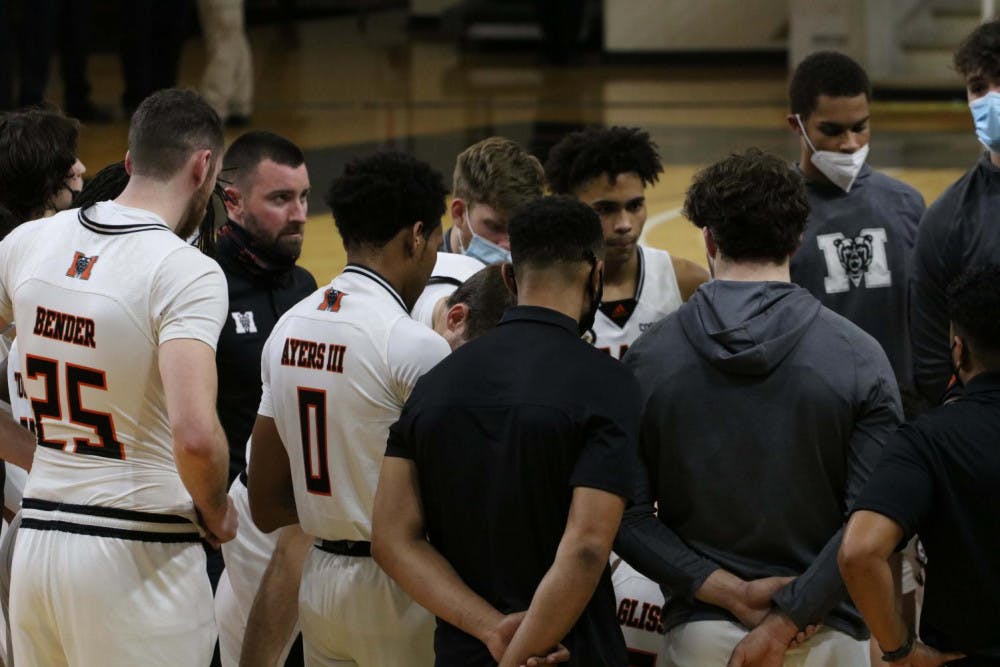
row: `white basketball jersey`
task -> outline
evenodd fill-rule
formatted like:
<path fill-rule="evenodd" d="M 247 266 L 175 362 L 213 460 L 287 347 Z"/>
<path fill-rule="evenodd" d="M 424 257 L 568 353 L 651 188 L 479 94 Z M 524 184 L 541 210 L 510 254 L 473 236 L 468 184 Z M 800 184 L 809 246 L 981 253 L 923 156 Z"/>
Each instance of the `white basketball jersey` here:
<path fill-rule="evenodd" d="M 7 381 L 10 400 L 10 409 L 12 418 L 33 433 L 36 433 L 35 420 L 30 398 L 25 391 L 18 344 L 16 338 L 11 345 L 7 359 Z"/>
<path fill-rule="evenodd" d="M 637 305 L 624 326 L 620 326 L 599 310 L 596 316 L 592 331 L 594 335 L 594 346 L 607 352 L 616 359 L 620 359 L 635 340 L 653 324 L 681 306 L 682 299 L 670 256 L 666 251 L 638 246 L 639 273 L 635 296 Z"/>
<path fill-rule="evenodd" d="M 433 326 L 432 318 L 434 307 L 440 299 L 449 296 L 467 279 L 486 266 L 477 259 L 456 253 L 438 252 L 436 262 L 427 286 L 415 304 L 411 312 L 413 318 L 429 327 Z"/>
<path fill-rule="evenodd" d="M 617 607 L 617 617 L 623 633 L 628 651 L 630 667 L 661 667 L 659 656 L 663 649 L 665 630 L 661 617 L 664 604 L 664 597 L 659 585 L 638 572 L 624 561 L 620 561 L 612 576 L 612 582 L 615 592 Z"/>
<path fill-rule="evenodd" d="M 226 313 L 227 289 L 224 275 L 216 263 L 179 239 L 156 214 L 104 201 L 86 211 L 72 210 L 19 226 L 0 245 L 0 319 L 17 322 L 18 359 L 24 393 L 30 404 L 39 442 L 25 496 L 55 502 L 184 515 L 195 520 L 193 504 L 176 471 L 162 381 L 158 369 L 158 345 L 173 339 L 195 339 L 215 348 Z"/>
<path fill-rule="evenodd" d="M 299 520 L 304 532 L 326 540 L 370 540 L 372 506 L 390 426 L 396 421 L 416 381 L 450 352 L 448 344 L 434 332 L 411 318 L 400 295 L 381 276 L 365 267 L 349 264 L 342 274 L 285 313 L 275 327 L 265 345 L 262 360 L 262 397 L 259 414 L 273 418 L 288 454 Z"/>

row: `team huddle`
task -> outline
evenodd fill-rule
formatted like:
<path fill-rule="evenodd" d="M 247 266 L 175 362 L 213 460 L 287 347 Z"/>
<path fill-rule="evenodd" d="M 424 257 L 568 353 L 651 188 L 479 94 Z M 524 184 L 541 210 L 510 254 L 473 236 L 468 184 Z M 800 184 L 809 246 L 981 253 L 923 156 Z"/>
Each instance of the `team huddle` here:
<path fill-rule="evenodd" d="M 795 165 L 754 148 L 733 154 L 698 172 L 687 191 L 683 214 L 702 232 L 709 267 L 639 244 L 646 220 L 646 191 L 664 171 L 655 143 L 638 127 L 591 128 L 564 136 L 541 162 L 508 138 L 488 137 L 457 155 L 451 191 L 431 166 L 403 152 L 382 151 L 352 159 L 325 192 L 348 264 L 325 286 L 296 264 L 302 250 L 311 184 L 304 154 L 293 142 L 267 131 L 247 132 L 225 147 L 220 118 L 197 94 L 170 88 L 153 94 L 132 115 L 125 161 L 105 168 L 83 187 L 74 123 L 55 112 L 24 110 L 0 118 L 0 300 L 10 417 L 0 418 L 0 452 L 7 463 L 0 582 L 8 665 L 399 665 L 824 666 L 897 665 L 1000 665 L 1000 624 L 987 606 L 1000 591 L 996 437 L 1000 432 L 1000 236 L 981 210 L 1000 159 L 1000 22 L 977 28 L 955 58 L 966 81 L 984 159 L 927 210 L 917 190 L 867 166 L 870 91 L 866 73 L 846 55 L 824 51 L 802 61 L 791 79 L 789 127 L 801 140 Z M 922 621 L 915 629 L 915 580 L 925 576 Z M 17 155 L 46 155 L 55 180 L 33 159 L 18 165 Z"/>

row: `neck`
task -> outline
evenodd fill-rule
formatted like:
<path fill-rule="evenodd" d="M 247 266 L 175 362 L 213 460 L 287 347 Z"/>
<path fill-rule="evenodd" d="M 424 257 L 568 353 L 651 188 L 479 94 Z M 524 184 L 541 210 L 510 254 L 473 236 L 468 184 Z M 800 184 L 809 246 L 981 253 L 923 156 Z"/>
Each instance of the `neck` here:
<path fill-rule="evenodd" d="M 605 289 L 612 288 L 618 288 L 618 292 L 623 288 L 631 288 L 631 292 L 634 293 L 638 264 L 638 248 L 629 259 L 619 263 L 614 263 L 611 259 L 605 258 L 603 278 L 604 280 Z"/>
<path fill-rule="evenodd" d="M 990 149 L 990 160 L 993 165 L 1000 168 L 1000 152 L 996 152 Z"/>
<path fill-rule="evenodd" d="M 787 259 L 779 264 L 764 261 L 760 262 L 735 262 L 727 259 L 718 253 L 714 262 L 714 277 L 721 280 L 755 282 L 791 282 L 790 277 L 789 261 Z"/>
<path fill-rule="evenodd" d="M 571 318 L 575 321 L 579 321 L 584 306 L 582 292 L 566 282 L 562 276 L 558 277 L 547 271 L 529 271 L 517 277 L 517 302 L 519 306 L 533 306 L 547 308 L 561 313 Z"/>
<path fill-rule="evenodd" d="M 132 175 L 124 191 L 114 201 L 123 206 L 141 209 L 151 212 L 161 217 L 170 229 L 176 231 L 184 216 L 191 196 L 190 192 L 183 192 L 174 181 L 161 182 Z"/>
<path fill-rule="evenodd" d="M 382 249 L 356 249 L 347 251 L 347 263 L 360 265 L 370 269 L 381 275 L 396 291 L 404 300 L 409 310 L 413 305 L 408 298 L 406 287 L 407 283 L 405 275 L 405 268 L 406 264 L 401 257 L 397 257 L 395 253 L 388 252 L 386 247 Z"/>
<path fill-rule="evenodd" d="M 461 242 L 461 233 L 457 225 L 453 225 L 449 231 L 450 236 L 449 243 L 452 252 L 460 254 L 462 251 L 463 244 Z"/>

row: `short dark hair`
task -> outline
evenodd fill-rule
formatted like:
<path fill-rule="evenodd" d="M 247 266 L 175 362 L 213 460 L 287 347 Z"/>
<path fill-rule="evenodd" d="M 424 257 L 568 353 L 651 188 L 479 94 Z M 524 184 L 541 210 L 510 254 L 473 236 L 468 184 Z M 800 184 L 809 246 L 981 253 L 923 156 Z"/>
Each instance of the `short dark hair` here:
<path fill-rule="evenodd" d="M 832 97 L 855 97 L 862 94 L 870 101 L 871 97 L 871 85 L 865 70 L 856 62 L 848 56 L 834 51 L 822 51 L 809 55 L 796 67 L 789 85 L 789 95 L 791 111 L 801 117 L 803 121 L 815 111 L 820 95 L 826 95 Z"/>
<path fill-rule="evenodd" d="M 958 276 L 949 286 L 946 293 L 949 315 L 956 332 L 970 343 L 971 353 L 977 361 L 992 370 L 1000 370 L 1000 318 L 996 317 L 1000 309 L 1000 265 L 990 264 L 969 269 Z"/>
<path fill-rule="evenodd" d="M 465 280 L 446 300 L 448 309 L 462 302 L 468 306 L 464 337 L 468 342 L 496 326 L 507 309 L 516 305 L 516 297 L 508 288 L 502 276 L 502 264 L 493 264 L 485 267 Z"/>
<path fill-rule="evenodd" d="M 81 208 L 87 208 L 101 201 L 113 200 L 123 192 L 129 180 L 129 175 L 126 171 L 124 161 L 119 161 L 106 166 L 86 182 L 76 204 Z"/>
<path fill-rule="evenodd" d="M 362 245 L 382 247 L 404 229 L 419 221 L 424 222 L 424 236 L 428 237 L 441 223 L 447 191 L 440 174 L 423 161 L 405 153 L 387 150 L 354 159 L 346 165 L 342 174 L 331 183 L 326 200 L 333 214 L 336 226 L 347 248 Z"/>
<path fill-rule="evenodd" d="M 216 112 L 196 92 L 178 89 L 164 89 L 154 93 L 142 101 L 132 116 L 128 138 L 133 174 L 166 181 L 179 171 L 194 152 L 207 149 L 218 155 L 224 143 L 222 124 Z"/>
<path fill-rule="evenodd" d="M 39 217 L 52 205 L 55 198 L 66 186 L 67 177 L 77 158 L 77 146 L 79 123 L 57 111 L 44 109 L 29 109 L 0 115 L 0 201 L 20 222 Z"/>
<path fill-rule="evenodd" d="M 511 256 L 516 271 L 526 265 L 535 268 L 547 268 L 559 263 L 573 263 L 604 258 L 604 239 L 600 219 L 593 209 L 575 198 L 567 195 L 553 195 L 537 199 L 520 208 L 512 217 L 509 226 Z"/>
<path fill-rule="evenodd" d="M 545 165 L 545 173 L 551 191 L 556 194 L 571 194 L 577 187 L 605 173 L 612 182 L 621 173 L 637 173 L 644 187 L 656 183 L 663 168 L 656 144 L 651 140 L 648 133 L 638 128 L 614 126 L 609 128 L 595 127 L 568 134 L 551 149 Z"/>
<path fill-rule="evenodd" d="M 305 162 L 304 154 L 298 146 L 286 138 L 268 131 L 252 131 L 243 134 L 234 141 L 226 151 L 223 160 L 224 180 L 245 186 L 242 181 L 252 173 L 262 161 L 269 160 L 280 165 L 296 168 Z"/>
<path fill-rule="evenodd" d="M 20 224 L 25 221 L 17 218 L 11 211 L 4 206 L 0 204 L 0 241 L 4 238 Z"/>
<path fill-rule="evenodd" d="M 981 75 L 993 81 L 1000 80 L 1000 19 L 981 24 L 965 38 L 955 53 L 953 60 L 955 69 L 965 78 L 975 75 Z"/>
<path fill-rule="evenodd" d="M 698 172 L 687 192 L 683 212 L 697 227 L 709 229 L 716 245 L 724 256 L 734 261 L 770 261 L 781 263 L 798 247 L 809 213 L 809 205 L 802 177 L 782 159 L 754 147 L 742 153 L 736 153 Z"/>

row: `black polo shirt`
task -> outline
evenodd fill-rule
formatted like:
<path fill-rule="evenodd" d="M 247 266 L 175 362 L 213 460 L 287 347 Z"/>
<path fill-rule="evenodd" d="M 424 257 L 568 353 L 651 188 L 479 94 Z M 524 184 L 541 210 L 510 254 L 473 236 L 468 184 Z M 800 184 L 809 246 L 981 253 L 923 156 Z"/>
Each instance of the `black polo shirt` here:
<path fill-rule="evenodd" d="M 1000 664 L 1000 624 L 996 607 L 1000 598 L 1000 372 L 974 376 L 960 399 L 939 407 L 899 429 L 889 441 L 876 468 L 853 509 L 874 511 L 891 519 L 902 527 L 907 538 L 918 533 L 928 558 L 920 637 L 929 645 L 943 651 L 961 651 L 978 660 L 953 664 Z"/>
<path fill-rule="evenodd" d="M 390 428 L 387 455 L 414 459 L 417 466 L 429 539 L 473 590 L 504 614 L 527 609 L 540 582 L 552 564 L 565 528 L 574 486 L 593 487 L 628 498 L 636 463 L 640 400 L 638 384 L 626 367 L 579 339 L 575 320 L 547 308 L 518 306 L 508 310 L 497 328 L 458 349 L 418 382 L 397 423 Z M 626 666 L 626 647 L 617 620 L 610 572 L 606 569 L 591 601 L 564 642 L 573 657 L 570 665 Z M 494 665 L 484 644 L 439 619 L 435 639 L 437 666 Z"/>

